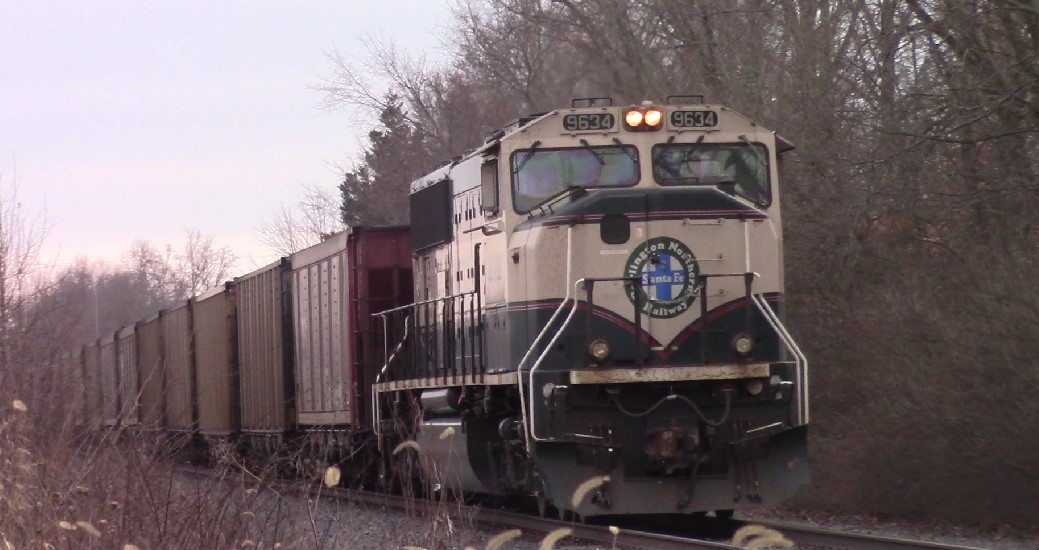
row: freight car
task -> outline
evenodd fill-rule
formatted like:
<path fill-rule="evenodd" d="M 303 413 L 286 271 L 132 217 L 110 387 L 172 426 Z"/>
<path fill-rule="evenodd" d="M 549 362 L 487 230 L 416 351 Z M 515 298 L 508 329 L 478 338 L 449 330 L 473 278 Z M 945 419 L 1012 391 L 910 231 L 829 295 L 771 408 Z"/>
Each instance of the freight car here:
<path fill-rule="evenodd" d="M 608 99 L 580 100 L 569 107 L 520 119 L 488 137 L 482 146 L 418 179 L 411 186 L 411 228 L 356 228 L 242 277 L 159 316 L 163 345 L 145 342 L 149 320 L 79 350 L 84 380 L 102 385 L 84 396 L 99 424 L 152 427 L 227 439 L 264 456 L 292 449 L 319 460 L 349 464 L 389 485 L 393 473 L 410 472 L 405 442 L 420 450 L 422 474 L 433 487 L 494 495 L 535 497 L 540 511 L 583 516 L 717 512 L 773 504 L 789 496 L 808 479 L 806 444 L 808 409 L 807 362 L 783 324 L 782 230 L 779 189 L 783 154 L 794 148 L 784 138 L 729 109 L 684 95 L 661 102 L 617 107 Z M 118 360 L 119 343 L 135 335 L 137 359 Z M 147 384 L 161 379 L 160 392 Z"/>

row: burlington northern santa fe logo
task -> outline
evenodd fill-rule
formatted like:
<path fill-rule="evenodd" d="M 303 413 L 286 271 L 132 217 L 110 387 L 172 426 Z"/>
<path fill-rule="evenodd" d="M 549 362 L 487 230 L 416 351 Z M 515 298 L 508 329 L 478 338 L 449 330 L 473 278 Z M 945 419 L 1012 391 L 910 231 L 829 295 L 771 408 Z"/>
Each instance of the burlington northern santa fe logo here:
<path fill-rule="evenodd" d="M 686 311 L 697 297 L 701 283 L 699 276 L 699 267 L 695 257 L 690 249 L 680 241 L 667 237 L 659 237 L 650 239 L 636 248 L 627 259 L 624 277 L 639 277 L 642 285 L 625 284 L 627 294 L 630 301 L 638 305 L 645 314 L 658 318 L 673 318 Z"/>

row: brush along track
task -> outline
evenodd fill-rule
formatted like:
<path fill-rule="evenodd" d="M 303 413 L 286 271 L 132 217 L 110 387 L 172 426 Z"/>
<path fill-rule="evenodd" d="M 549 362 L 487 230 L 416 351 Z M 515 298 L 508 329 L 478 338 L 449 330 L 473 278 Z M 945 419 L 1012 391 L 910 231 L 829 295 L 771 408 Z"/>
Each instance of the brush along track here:
<path fill-rule="evenodd" d="M 302 483 L 297 480 L 264 480 L 263 484 L 285 493 L 312 495 L 319 491 L 323 498 L 331 497 L 379 508 L 390 509 L 432 517 L 444 514 L 472 521 L 479 525 L 507 529 L 521 529 L 525 535 L 543 535 L 562 528 L 572 529 L 568 541 L 579 540 L 594 543 L 604 548 L 619 547 L 665 550 L 737 549 L 742 547 L 715 540 L 706 540 L 690 533 L 691 525 L 678 525 L 673 521 L 667 522 L 668 526 L 653 527 L 654 532 L 628 526 L 617 528 L 617 535 L 612 534 L 609 526 L 564 521 L 542 518 L 535 515 L 461 503 L 440 501 L 340 488 L 329 488 L 313 482 Z M 725 531 L 730 533 L 745 524 L 753 524 L 777 531 L 801 549 L 883 550 L 984 550 L 973 547 L 856 533 L 769 521 L 735 521 L 723 526 L 716 519 L 712 531 Z M 201 467 L 179 466 L 178 470 L 187 475 L 202 477 L 212 477 L 212 471 Z"/>

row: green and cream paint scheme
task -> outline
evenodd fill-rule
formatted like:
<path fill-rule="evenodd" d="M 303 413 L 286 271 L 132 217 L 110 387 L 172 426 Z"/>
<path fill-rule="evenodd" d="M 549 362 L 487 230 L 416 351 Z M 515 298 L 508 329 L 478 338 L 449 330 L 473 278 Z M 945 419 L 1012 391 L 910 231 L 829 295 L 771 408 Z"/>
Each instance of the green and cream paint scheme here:
<path fill-rule="evenodd" d="M 794 147 L 774 132 L 725 107 L 685 101 L 621 106 L 593 104 L 529 116 L 492 135 L 482 147 L 412 183 L 415 305 L 382 315 L 405 335 L 374 388 L 375 407 L 384 411 L 375 430 L 383 435 L 404 394 L 411 396 L 421 420 L 414 433 L 438 482 L 477 492 L 534 495 L 541 509 L 586 516 L 721 511 L 776 504 L 807 481 L 806 432 L 808 421 L 807 362 L 782 324 L 783 268 L 780 190 L 782 154 Z M 575 502 L 573 493 L 591 478 L 595 489 Z"/>

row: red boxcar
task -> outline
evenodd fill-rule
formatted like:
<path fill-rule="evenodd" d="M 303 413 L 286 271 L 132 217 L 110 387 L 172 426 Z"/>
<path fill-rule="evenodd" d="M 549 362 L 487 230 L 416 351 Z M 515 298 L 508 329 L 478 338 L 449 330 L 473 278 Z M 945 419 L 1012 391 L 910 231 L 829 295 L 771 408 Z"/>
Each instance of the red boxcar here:
<path fill-rule="evenodd" d="M 298 426 L 320 440 L 351 432 L 356 426 L 367 426 L 368 386 L 382 364 L 383 340 L 381 323 L 371 317 L 373 313 L 410 303 L 412 296 L 411 258 L 407 227 L 371 228 L 354 227 L 351 231 L 335 235 L 321 243 L 292 255 L 290 261 L 294 393 Z"/>

